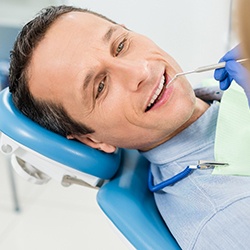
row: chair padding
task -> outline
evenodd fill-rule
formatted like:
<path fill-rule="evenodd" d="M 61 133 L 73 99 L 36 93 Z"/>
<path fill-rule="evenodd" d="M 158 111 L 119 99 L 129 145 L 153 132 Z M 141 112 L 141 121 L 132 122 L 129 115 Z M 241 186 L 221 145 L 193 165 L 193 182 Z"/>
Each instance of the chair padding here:
<path fill-rule="evenodd" d="M 53 160 L 85 173 L 104 179 L 110 179 L 116 172 L 119 166 L 120 160 L 120 150 L 112 154 L 107 154 L 89 147 L 75 140 L 69 140 L 42 127 L 21 113 L 13 104 L 11 94 L 7 88 L 0 92 L 0 131 L 19 143 Z"/>
<path fill-rule="evenodd" d="M 149 162 L 136 151 L 132 150 L 124 150 L 122 154 L 122 159 L 121 166 L 114 178 L 100 189 L 97 196 L 97 201 L 104 212 L 113 223 L 132 244 L 137 249 L 171 250 L 180 248 L 164 223 L 156 207 L 153 195 L 148 189 L 147 184 L 147 178 Z"/>

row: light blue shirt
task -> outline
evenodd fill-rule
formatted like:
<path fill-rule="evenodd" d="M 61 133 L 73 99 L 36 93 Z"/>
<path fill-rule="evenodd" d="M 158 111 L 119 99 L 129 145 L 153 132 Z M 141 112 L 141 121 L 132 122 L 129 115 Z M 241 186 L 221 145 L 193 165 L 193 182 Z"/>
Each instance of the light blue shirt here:
<path fill-rule="evenodd" d="M 173 185 L 165 188 L 155 194 L 156 203 L 160 212 L 168 227 L 182 249 L 196 249 L 207 250 L 215 249 L 226 250 L 235 249 L 239 250 L 250 249 L 250 177 L 217 175 L 212 175 L 212 169 L 205 170 L 194 170 L 189 176 Z M 161 145 L 143 154 L 151 163 L 151 170 L 154 177 L 155 184 L 159 183 L 175 175 L 191 164 L 197 164 L 197 160 L 214 160 L 214 143 L 215 133 L 219 104 L 216 102 L 194 123 L 175 137 Z"/>

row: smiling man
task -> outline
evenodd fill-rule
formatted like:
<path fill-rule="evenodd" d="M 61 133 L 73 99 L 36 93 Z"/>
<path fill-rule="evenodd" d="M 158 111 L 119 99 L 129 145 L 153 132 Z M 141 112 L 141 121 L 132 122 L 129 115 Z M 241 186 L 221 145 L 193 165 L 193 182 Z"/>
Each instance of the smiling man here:
<path fill-rule="evenodd" d="M 131 31 L 98 14 L 81 9 L 65 6 L 46 8 L 33 20 L 24 27 L 18 37 L 11 55 L 10 80 L 10 87 L 15 105 L 26 115 L 43 126 L 70 139 L 76 139 L 92 147 L 110 153 L 114 152 L 117 147 L 137 149 L 151 162 L 151 167 L 155 183 L 159 183 L 183 170 L 188 164 L 194 164 L 200 159 L 214 160 L 213 152 L 215 132 L 219 103 L 209 104 L 196 97 L 190 84 L 184 76 L 168 84 L 175 74 L 181 72 L 180 67 L 172 57 L 146 37 Z M 232 176 L 211 176 L 211 170 L 197 170 L 181 181 L 160 191 L 155 194 L 156 202 L 163 217 L 182 249 L 230 249 L 233 234 L 236 246 L 250 245 L 247 235 L 250 233 L 250 225 L 247 221 L 245 211 L 249 211 L 250 182 L 248 178 Z M 234 224 L 239 225 L 240 230 L 234 231 Z M 242 200 L 238 200 L 238 195 L 243 193 Z M 218 195 L 218 184 L 220 184 L 220 195 Z M 223 233 L 226 226 L 227 234 Z"/>
<path fill-rule="evenodd" d="M 91 128 L 95 132 L 80 135 L 73 131 L 66 131 L 66 136 L 76 138 L 91 146 L 100 148 L 105 151 L 112 152 L 116 147 L 135 148 L 142 150 L 146 150 L 160 144 L 170 138 L 196 120 L 209 106 L 195 98 L 192 88 L 185 78 L 179 79 L 168 87 L 168 82 L 181 69 L 173 59 L 146 37 L 130 31 L 125 28 L 90 13 L 76 12 L 69 12 L 59 17 L 50 27 L 42 39 L 35 47 L 30 56 L 26 73 L 27 85 L 34 99 L 50 102 L 59 106 L 67 113 L 70 118 Z M 27 106 L 22 101 L 17 106 Z"/>

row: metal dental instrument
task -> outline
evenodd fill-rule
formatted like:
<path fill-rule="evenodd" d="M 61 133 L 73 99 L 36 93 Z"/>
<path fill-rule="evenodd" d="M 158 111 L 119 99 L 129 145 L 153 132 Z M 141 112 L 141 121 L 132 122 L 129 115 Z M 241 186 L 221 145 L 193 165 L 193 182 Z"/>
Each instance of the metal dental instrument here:
<path fill-rule="evenodd" d="M 217 69 L 224 68 L 226 64 L 226 62 L 220 62 L 220 63 L 204 66 L 199 67 L 193 70 L 184 72 L 178 73 L 172 78 L 168 84 L 168 85 L 176 79 L 177 77 L 189 74 L 195 73 L 199 73 L 208 71 Z M 236 60 L 236 62 L 240 63 L 244 63 L 246 61 L 250 59 L 238 59 L 240 60 Z"/>

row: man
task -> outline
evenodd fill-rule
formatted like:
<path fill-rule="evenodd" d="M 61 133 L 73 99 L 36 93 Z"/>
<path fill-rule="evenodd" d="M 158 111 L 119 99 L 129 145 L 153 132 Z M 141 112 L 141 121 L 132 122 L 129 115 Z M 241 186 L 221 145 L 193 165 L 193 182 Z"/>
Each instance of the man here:
<path fill-rule="evenodd" d="M 191 86 L 185 77 L 178 78 L 169 85 L 169 81 L 182 70 L 172 57 L 162 50 L 149 39 L 94 13 L 71 7 L 61 6 L 47 8 L 36 18 L 25 26 L 17 39 L 11 56 L 10 79 L 10 87 L 15 105 L 25 114 L 43 126 L 70 139 L 76 139 L 94 148 L 111 153 L 118 147 L 137 149 L 151 161 L 151 167 L 155 183 L 159 183 L 183 170 L 188 165 L 193 164 L 202 159 L 214 160 L 214 141 L 219 103 L 210 105 L 196 97 Z M 246 177 L 224 176 L 211 176 L 211 170 L 196 170 L 182 180 L 155 193 L 156 202 L 163 217 L 182 249 L 229 249 L 236 245 L 240 249 L 249 248 L 250 218 L 248 214 L 250 207 L 250 180 Z"/>
<path fill-rule="evenodd" d="M 175 82 L 171 86 L 167 86 L 168 81 L 181 70 L 171 57 L 146 38 L 108 21 L 92 14 L 75 12 L 63 15 L 51 26 L 45 36 L 38 39 L 36 36 L 38 32 L 44 33 L 39 24 L 36 33 L 27 27 L 29 33 L 34 32 L 33 37 L 37 40 L 34 51 L 30 52 L 26 75 L 28 86 L 34 98 L 51 102 L 59 106 L 73 120 L 84 124 L 92 129 L 84 135 L 77 130 L 70 131 L 64 128 L 62 134 L 78 139 L 91 146 L 96 147 L 108 152 L 114 151 L 114 146 L 146 150 L 155 146 L 190 124 L 204 112 L 208 105 L 195 98 L 191 87 L 187 80 L 181 78 Z M 17 105 L 21 110 L 26 108 L 29 113 L 28 105 L 23 99 Z M 36 110 L 38 118 L 32 117 L 40 123 L 45 121 L 38 121 L 42 111 L 39 106 Z M 25 40 L 23 47 L 31 50 L 29 44 L 25 47 L 25 43 L 28 39 L 21 34 Z M 167 131 L 162 132 L 162 128 L 167 125 Z M 18 55 L 23 57 L 24 51 Z M 45 126 L 54 126 L 54 124 L 49 124 Z M 14 49 L 14 55 L 18 51 Z M 19 62 L 18 67 L 22 68 Z"/>

